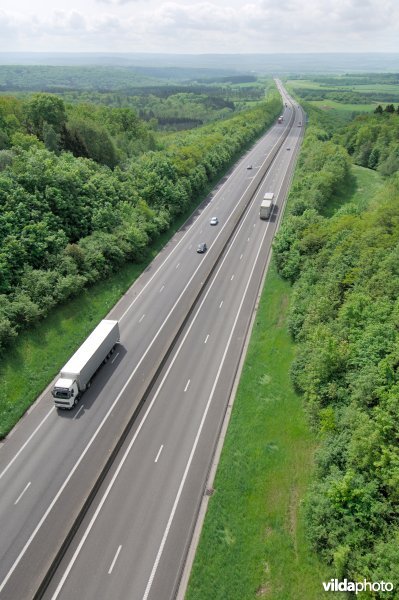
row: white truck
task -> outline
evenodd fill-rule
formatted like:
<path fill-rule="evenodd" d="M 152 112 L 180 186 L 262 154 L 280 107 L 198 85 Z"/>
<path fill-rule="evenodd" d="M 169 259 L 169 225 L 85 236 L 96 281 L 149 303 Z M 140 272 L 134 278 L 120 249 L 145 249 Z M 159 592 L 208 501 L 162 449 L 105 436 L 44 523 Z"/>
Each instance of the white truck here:
<path fill-rule="evenodd" d="M 115 349 L 115 345 L 118 343 L 120 338 L 118 321 L 112 320 L 102 320 L 62 369 L 52 391 L 55 406 L 59 408 L 70 409 L 77 403 L 82 393 L 90 386 L 92 378 L 103 362 L 106 362 Z"/>
<path fill-rule="evenodd" d="M 265 193 L 264 197 L 260 206 L 260 218 L 263 219 L 269 219 L 273 209 L 273 205 L 274 193 L 268 192 L 269 193 Z"/>

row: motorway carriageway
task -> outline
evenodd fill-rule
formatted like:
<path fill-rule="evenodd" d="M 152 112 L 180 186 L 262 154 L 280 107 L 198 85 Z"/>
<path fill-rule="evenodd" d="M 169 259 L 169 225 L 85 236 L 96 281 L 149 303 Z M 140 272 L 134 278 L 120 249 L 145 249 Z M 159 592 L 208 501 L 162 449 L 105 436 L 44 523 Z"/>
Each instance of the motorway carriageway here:
<path fill-rule="evenodd" d="M 81 511 L 83 495 L 95 486 L 107 453 L 112 455 L 115 439 L 126 426 L 152 378 L 157 378 L 124 444 L 132 448 L 121 468 L 116 460 L 103 483 L 105 488 L 120 471 L 103 502 L 104 490 L 100 489 L 46 594 L 49 598 L 62 578 L 62 568 L 68 573 L 58 593 L 62 598 L 140 597 L 168 598 L 172 595 L 158 595 L 157 589 L 174 593 L 209 465 L 259 284 L 285 196 L 302 130 L 293 127 L 244 218 L 235 230 L 233 221 L 239 222 L 243 204 L 249 201 L 254 180 L 285 129 L 281 125 L 273 127 L 239 164 L 205 207 L 175 237 L 108 316 L 121 320 L 121 344 L 113 363 L 108 363 L 99 373 L 78 407 L 69 413 L 58 414 L 51 406 L 51 399 L 45 394 L 3 447 L 0 454 L 0 481 L 2 496 L 0 511 L 1 541 L 1 598 L 32 597 L 60 543 Z M 260 221 L 258 214 L 260 199 L 265 191 L 277 192 L 278 206 L 270 222 Z M 95 558 L 94 570 L 108 577 L 87 577 L 88 555 Z M 83 538 L 82 550 L 71 567 L 64 566 Z M 206 241 L 210 250 L 203 256 L 196 254 L 195 247 L 199 241 Z M 193 300 L 202 291 L 185 329 L 180 331 Z M 111 579 L 119 570 L 125 574 L 117 593 Z M 161 357 L 178 334 L 174 349 L 164 366 Z M 85 539 L 85 528 L 97 509 L 98 515 Z M 213 214 L 219 217 L 219 226 L 211 228 L 208 221 Z M 231 236 L 230 244 L 218 263 L 217 256 Z M 80 564 L 86 584 L 75 571 Z M 290 108 L 284 120 L 289 121 Z M 245 169 L 252 162 L 252 171 Z"/>

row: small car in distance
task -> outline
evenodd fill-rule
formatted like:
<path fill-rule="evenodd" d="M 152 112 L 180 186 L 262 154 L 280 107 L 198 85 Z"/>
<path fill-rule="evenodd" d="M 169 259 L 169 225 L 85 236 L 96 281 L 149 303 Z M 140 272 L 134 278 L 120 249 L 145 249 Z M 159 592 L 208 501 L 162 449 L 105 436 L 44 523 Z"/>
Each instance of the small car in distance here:
<path fill-rule="evenodd" d="M 207 249 L 207 247 L 206 243 L 200 243 L 197 248 L 197 253 L 205 253 Z"/>
<path fill-rule="evenodd" d="M 252 164 L 251 164 L 247 166 L 247 170 L 252 170 L 253 168 Z"/>
<path fill-rule="evenodd" d="M 218 224 L 219 222 L 217 217 L 212 217 L 210 221 L 210 225 L 213 226 Z"/>

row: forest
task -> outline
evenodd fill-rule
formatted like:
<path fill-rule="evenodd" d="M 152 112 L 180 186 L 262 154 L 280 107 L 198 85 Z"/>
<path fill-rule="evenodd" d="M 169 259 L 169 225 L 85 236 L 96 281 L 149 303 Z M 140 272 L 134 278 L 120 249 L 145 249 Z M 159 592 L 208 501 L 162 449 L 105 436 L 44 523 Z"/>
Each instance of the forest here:
<path fill-rule="evenodd" d="M 109 67 L 105 66 L 91 67 L 46 66 L 18 65 L 12 66 L 0 65 L 0 93 L 4 94 L 11 93 L 19 99 L 26 99 L 35 91 L 45 92 L 56 95 L 61 98 L 68 112 L 78 112 L 86 103 L 86 113 L 90 113 L 93 104 L 105 107 L 132 109 L 140 119 L 149 122 L 150 128 L 167 131 L 175 131 L 188 129 L 231 116 L 235 112 L 249 108 L 257 102 L 264 99 L 269 88 L 273 85 L 271 80 L 261 79 L 253 75 L 241 74 L 229 70 L 161 67 Z M 103 116 L 107 112 L 97 110 L 97 125 L 101 125 Z M 111 113 L 107 118 L 108 123 L 114 118 Z M 72 104 L 81 106 L 72 109 Z"/>
<path fill-rule="evenodd" d="M 334 132 L 324 129 L 325 114 L 307 104 L 309 123 L 298 165 L 298 171 L 290 193 L 287 215 L 274 244 L 275 258 L 279 273 L 293 284 L 293 299 L 289 314 L 289 329 L 297 345 L 296 357 L 290 370 L 295 390 L 302 394 L 309 419 L 319 442 L 314 481 L 305 504 L 308 534 L 314 548 L 327 563 L 333 566 L 333 576 L 350 580 L 391 581 L 397 590 L 399 583 L 399 301 L 399 111 L 381 107 L 376 113 L 359 116 L 348 125 Z M 353 203 L 344 203 L 330 215 L 328 208 L 337 193 L 351 185 L 351 162 L 379 171 L 386 178 L 382 188 L 366 208 Z M 397 597 L 395 591 L 380 596 L 392 600 Z"/>
<path fill-rule="evenodd" d="M 294 91 L 307 101 L 318 101 L 327 99 L 348 104 L 366 104 L 372 102 L 388 102 L 393 100 L 397 103 L 399 100 L 399 91 L 395 94 L 391 92 L 379 90 L 367 91 L 346 90 L 341 88 L 317 89 L 311 89 L 296 87 Z"/>
<path fill-rule="evenodd" d="M 140 118 L 150 122 L 151 127 L 160 130 L 177 130 L 193 128 L 210 122 L 229 117 L 233 113 L 250 107 L 255 102 L 265 98 L 265 86 L 256 86 L 181 86 L 175 86 L 145 87 L 132 90 L 129 94 L 125 93 L 68 91 L 63 93 L 62 97 L 65 103 L 82 103 L 97 104 L 112 107 L 133 109 Z"/>
<path fill-rule="evenodd" d="M 25 328 L 47 315 L 52 307 L 79 293 L 83 287 L 106 277 L 127 261 L 141 261 L 152 241 L 206 192 L 210 183 L 224 172 L 235 158 L 269 126 L 281 109 L 281 98 L 274 91 L 266 100 L 207 125 L 161 137 L 130 108 L 117 108 L 86 103 L 65 104 L 61 96 L 45 93 L 32 94 L 23 99 L 10 96 L 0 96 L 0 353 Z"/>
<path fill-rule="evenodd" d="M 154 93 L 154 90 L 161 95 L 170 88 L 179 91 L 179 86 L 185 91 L 192 91 L 193 86 L 200 87 L 199 91 L 213 87 L 223 87 L 225 91 L 229 85 L 256 84 L 258 77 L 245 72 L 239 73 L 234 69 L 174 67 L 106 66 L 69 66 L 61 65 L 57 66 L 43 65 L 4 65 L 0 66 L 0 92 L 31 92 L 35 91 L 55 93 L 62 93 L 69 90 L 74 91 L 98 91 L 104 93 L 142 94 Z"/>

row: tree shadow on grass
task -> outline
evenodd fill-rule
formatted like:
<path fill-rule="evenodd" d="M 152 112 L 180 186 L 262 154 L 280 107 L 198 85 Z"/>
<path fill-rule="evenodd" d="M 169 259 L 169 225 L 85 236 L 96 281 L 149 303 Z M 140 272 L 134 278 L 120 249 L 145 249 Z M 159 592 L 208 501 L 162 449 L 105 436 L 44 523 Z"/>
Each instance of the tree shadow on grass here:
<path fill-rule="evenodd" d="M 358 190 L 358 183 L 356 177 L 351 173 L 346 177 L 345 181 L 340 184 L 335 193 L 328 203 L 320 213 L 325 217 L 330 217 L 338 211 L 341 207 L 350 202 Z"/>

